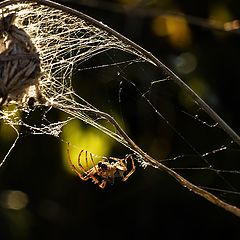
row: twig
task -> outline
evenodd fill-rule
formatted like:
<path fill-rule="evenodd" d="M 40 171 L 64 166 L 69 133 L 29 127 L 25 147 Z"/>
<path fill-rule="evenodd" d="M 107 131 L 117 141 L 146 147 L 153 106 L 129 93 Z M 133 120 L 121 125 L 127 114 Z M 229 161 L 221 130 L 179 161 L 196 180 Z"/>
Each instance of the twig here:
<path fill-rule="evenodd" d="M 240 34 L 239 25 L 239 20 L 234 20 L 227 22 L 223 24 L 217 22 L 211 19 L 206 19 L 187 14 L 181 12 L 164 10 L 160 8 L 154 8 L 142 7 L 137 5 L 132 7 L 133 6 L 125 6 L 117 3 L 109 2 L 105 2 L 94 0 L 83 0 L 79 1 L 80 6 L 85 6 L 93 8 L 100 9 L 116 13 L 139 17 L 148 17 L 152 18 L 161 16 L 164 17 L 172 17 L 181 19 L 185 19 L 190 25 L 198 26 L 210 30 L 223 32 L 227 33 Z"/>
<path fill-rule="evenodd" d="M 36 2 L 40 4 L 46 5 L 50 7 L 56 8 L 72 15 L 74 15 L 80 18 L 101 29 L 102 29 L 115 36 L 123 42 L 128 45 L 140 52 L 147 60 L 155 65 L 167 76 L 185 91 L 189 95 L 193 98 L 193 99 L 215 122 L 219 124 L 224 131 L 240 146 L 240 137 L 210 106 L 205 102 L 186 84 L 174 73 L 158 59 L 152 54 L 130 40 L 101 22 L 94 19 L 89 16 L 78 11 L 70 8 L 48 0 L 31 0 L 25 2 Z M 25 1 L 19 0 L 12 1 L 10 0 L 6 0 L 3 5 L 9 4 L 15 2 L 23 2 Z M 0 6 L 1 8 L 1 3 Z"/>
<path fill-rule="evenodd" d="M 174 178 L 183 186 L 187 188 L 191 191 L 198 195 L 199 195 L 212 203 L 230 212 L 239 217 L 240 217 L 240 209 L 221 200 L 219 198 L 205 190 L 193 184 L 183 177 L 174 171 L 151 157 L 140 148 L 125 132 L 115 120 L 113 117 L 106 113 L 96 110 L 85 109 L 81 110 L 81 111 L 95 114 L 106 119 L 111 123 L 114 125 L 118 132 L 128 143 L 132 150 L 139 154 L 144 160 L 144 161 L 148 163 L 154 167 L 166 172 Z"/>

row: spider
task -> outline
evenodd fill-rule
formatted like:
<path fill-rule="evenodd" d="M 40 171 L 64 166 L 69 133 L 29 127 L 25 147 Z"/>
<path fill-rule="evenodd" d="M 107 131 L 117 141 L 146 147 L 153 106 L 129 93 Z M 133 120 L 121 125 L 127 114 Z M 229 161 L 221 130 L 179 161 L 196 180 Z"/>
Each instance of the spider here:
<path fill-rule="evenodd" d="M 72 168 L 81 179 L 85 181 L 89 179 L 90 179 L 101 188 L 104 189 L 108 183 L 114 184 L 114 178 L 119 175 L 122 179 L 122 181 L 126 181 L 132 174 L 135 170 L 134 160 L 133 159 L 132 155 L 127 155 L 126 158 L 122 159 L 115 158 L 111 157 L 107 158 L 108 157 L 102 157 L 102 160 L 95 164 L 93 158 L 92 154 L 87 152 L 88 151 L 81 150 L 78 156 L 78 165 L 82 172 L 79 171 L 74 165 L 71 160 L 70 155 L 69 147 L 68 146 L 67 153 L 68 157 L 68 161 L 70 165 Z M 84 152 L 85 152 L 85 159 L 87 171 L 81 164 L 80 161 L 81 157 Z M 128 171 L 127 167 L 127 163 L 128 159 L 131 163 L 132 167 L 130 171 Z M 89 157 L 93 167 L 89 169 L 89 167 L 88 163 Z"/>

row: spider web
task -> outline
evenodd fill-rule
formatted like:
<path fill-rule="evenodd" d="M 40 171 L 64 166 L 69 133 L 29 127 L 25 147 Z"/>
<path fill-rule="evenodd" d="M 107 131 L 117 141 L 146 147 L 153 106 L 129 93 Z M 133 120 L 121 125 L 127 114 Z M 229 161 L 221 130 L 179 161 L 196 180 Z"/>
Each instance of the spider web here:
<path fill-rule="evenodd" d="M 235 205 L 239 205 L 240 195 L 239 183 L 240 177 L 239 163 L 236 161 L 239 157 L 239 147 L 222 130 L 190 97 L 165 74 L 160 72 L 148 59 L 135 49 L 109 33 L 77 17 L 56 9 L 34 3 L 16 3 L 2 8 L 4 14 L 17 13 L 17 25 L 21 26 L 30 36 L 40 55 L 42 72 L 39 89 L 47 101 L 44 105 L 37 103 L 33 110 L 26 102 L 20 105 L 16 103 L 1 110 L 0 117 L 4 124 L 11 125 L 17 134 L 17 138 L 3 159 L 1 166 L 22 135 L 33 134 L 45 134 L 64 139 L 64 128 L 76 119 L 80 120 L 98 129 L 117 141 L 127 149 L 120 148 L 123 153 L 135 152 L 136 159 L 144 166 L 149 165 L 130 145 L 111 121 L 113 116 L 133 140 L 145 151 L 160 162 L 182 175 L 198 186 L 200 186 L 213 193 L 222 199 Z M 207 135 L 208 141 L 204 141 Z"/>

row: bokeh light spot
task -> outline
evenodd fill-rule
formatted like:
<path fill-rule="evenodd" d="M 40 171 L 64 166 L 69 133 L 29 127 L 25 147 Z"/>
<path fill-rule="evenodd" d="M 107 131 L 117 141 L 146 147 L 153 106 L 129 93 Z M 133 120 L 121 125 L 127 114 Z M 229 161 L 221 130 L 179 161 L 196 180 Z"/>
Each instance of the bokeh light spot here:
<path fill-rule="evenodd" d="M 192 72 L 196 69 L 197 64 L 197 60 L 195 55 L 189 52 L 184 52 L 174 59 L 174 63 L 176 68 L 179 73 L 184 74 L 188 74 Z"/>
<path fill-rule="evenodd" d="M 0 203 L 1 207 L 8 209 L 16 210 L 20 210 L 26 207 L 29 201 L 27 194 L 21 191 L 15 190 L 4 190 L 0 195 Z"/>
<path fill-rule="evenodd" d="M 191 32 L 188 26 L 187 20 L 182 17 L 174 16 L 170 15 L 166 15 L 164 16 L 159 16 L 154 19 L 152 23 L 152 28 L 154 33 L 157 35 L 162 36 L 160 37 L 167 36 L 169 40 L 169 41 L 174 47 L 179 48 L 184 48 L 188 46 L 191 42 Z"/>

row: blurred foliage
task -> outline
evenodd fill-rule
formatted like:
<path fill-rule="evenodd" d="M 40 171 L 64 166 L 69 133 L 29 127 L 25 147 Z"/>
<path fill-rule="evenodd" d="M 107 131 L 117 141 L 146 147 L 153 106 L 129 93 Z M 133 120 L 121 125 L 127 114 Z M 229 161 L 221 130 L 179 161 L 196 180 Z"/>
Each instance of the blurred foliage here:
<path fill-rule="evenodd" d="M 161 37 L 167 36 L 168 37 L 168 41 L 175 47 L 180 49 L 188 47 L 191 42 L 191 33 L 188 27 L 187 21 L 183 18 L 181 18 L 174 16 L 159 16 L 154 19 L 152 25 L 153 33 L 160 36 Z"/>

